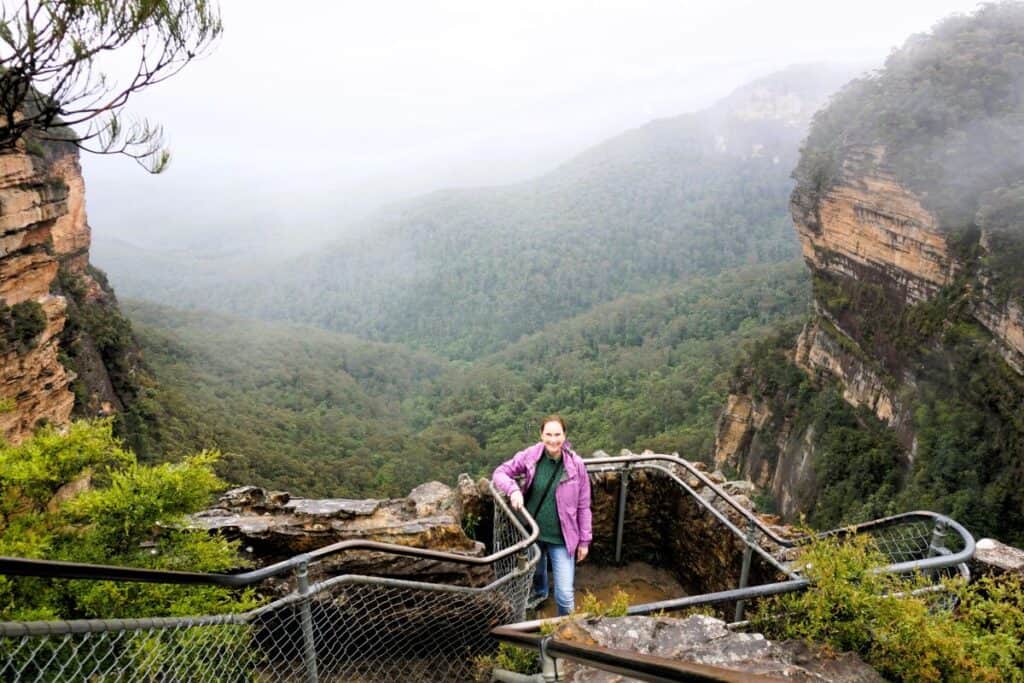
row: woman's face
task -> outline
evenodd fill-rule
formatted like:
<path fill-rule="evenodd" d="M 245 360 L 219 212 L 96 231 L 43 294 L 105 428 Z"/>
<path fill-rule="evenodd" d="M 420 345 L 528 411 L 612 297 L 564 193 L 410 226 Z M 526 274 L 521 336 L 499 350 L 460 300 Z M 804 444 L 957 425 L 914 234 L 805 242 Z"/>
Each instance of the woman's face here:
<path fill-rule="evenodd" d="M 560 455 L 562 446 L 565 440 L 565 434 L 562 425 L 556 421 L 546 422 L 541 433 L 541 438 L 547 452 L 553 456 Z"/>

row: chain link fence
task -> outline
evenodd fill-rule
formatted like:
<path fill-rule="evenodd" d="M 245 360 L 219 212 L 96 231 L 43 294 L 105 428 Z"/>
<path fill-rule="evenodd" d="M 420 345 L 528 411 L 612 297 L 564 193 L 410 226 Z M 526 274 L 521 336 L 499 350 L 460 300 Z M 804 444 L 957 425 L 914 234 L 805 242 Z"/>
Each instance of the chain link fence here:
<path fill-rule="evenodd" d="M 0 680 L 48 683 L 180 683 L 252 681 L 352 682 L 373 681 L 472 681 L 477 658 L 494 653 L 498 645 L 488 632 L 497 626 L 522 620 L 539 551 L 534 544 L 495 560 L 490 565 L 489 584 L 479 587 L 448 585 L 345 574 L 308 586 L 306 564 L 298 566 L 295 590 L 288 596 L 246 613 L 200 617 L 0 623 Z M 508 549 L 530 537 L 526 530 L 501 501 L 495 504 L 493 553 Z"/>

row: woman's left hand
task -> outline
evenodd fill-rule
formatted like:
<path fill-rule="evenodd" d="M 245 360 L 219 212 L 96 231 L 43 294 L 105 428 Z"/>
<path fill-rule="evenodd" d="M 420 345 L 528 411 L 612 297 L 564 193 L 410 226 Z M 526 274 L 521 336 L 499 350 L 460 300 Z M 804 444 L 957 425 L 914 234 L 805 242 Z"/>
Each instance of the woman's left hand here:
<path fill-rule="evenodd" d="M 589 551 L 589 546 L 578 546 L 576 552 L 576 562 L 583 562 L 588 555 Z"/>

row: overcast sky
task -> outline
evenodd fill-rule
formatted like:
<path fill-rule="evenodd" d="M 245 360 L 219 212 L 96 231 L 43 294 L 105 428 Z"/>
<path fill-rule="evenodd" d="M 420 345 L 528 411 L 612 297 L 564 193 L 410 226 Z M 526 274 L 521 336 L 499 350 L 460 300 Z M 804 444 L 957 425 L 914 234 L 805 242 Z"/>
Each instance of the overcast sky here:
<path fill-rule="evenodd" d="M 97 237 L 118 237 L 145 245 L 182 246 L 202 237 L 304 233 L 339 228 L 378 202 L 441 187 L 506 182 L 532 176 L 602 139 L 651 120 L 701 108 L 745 82 L 796 62 L 881 60 L 910 34 L 925 31 L 946 14 L 974 11 L 975 1 L 925 0 L 840 2 L 801 0 L 691 2 L 686 0 L 515 0 L 413 0 L 393 1 L 307 0 L 289 5 L 261 0 L 221 0 L 225 34 L 212 54 L 130 102 L 128 111 L 163 123 L 174 155 L 171 168 L 154 178 L 125 158 L 84 157 L 90 222 Z"/>

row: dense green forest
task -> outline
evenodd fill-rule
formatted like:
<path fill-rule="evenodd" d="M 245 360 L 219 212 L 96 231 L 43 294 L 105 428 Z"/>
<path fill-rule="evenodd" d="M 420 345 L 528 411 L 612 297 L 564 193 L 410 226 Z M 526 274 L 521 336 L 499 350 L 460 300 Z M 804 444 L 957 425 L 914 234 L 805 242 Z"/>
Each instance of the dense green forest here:
<path fill-rule="evenodd" d="M 536 438 L 535 418 L 558 409 L 570 420 L 570 438 L 581 452 L 625 448 L 680 452 L 694 460 L 708 456 L 714 437 L 714 422 L 723 403 L 730 369 L 743 345 L 764 335 L 773 323 L 805 314 L 809 291 L 805 268 L 798 262 L 751 267 L 627 296 L 551 326 L 473 364 L 307 327 L 256 322 L 135 302 L 125 305 L 158 383 L 146 389 L 138 408 L 146 428 L 136 430 L 131 440 L 143 459 L 158 460 L 213 446 L 226 453 L 218 469 L 230 481 L 290 489 L 295 494 L 326 496 L 402 496 L 413 486 L 434 478 L 452 483 L 459 472 L 482 474 Z"/>
<path fill-rule="evenodd" d="M 706 111 L 653 122 L 597 146 L 552 172 L 529 182 L 510 186 L 442 191 L 380 211 L 355 235 L 323 251 L 240 282 L 194 289 L 157 286 L 140 293 L 146 300 L 313 325 L 370 339 L 405 343 L 452 358 L 476 359 L 545 327 L 631 293 L 649 292 L 695 275 L 708 275 L 747 265 L 785 261 L 799 254 L 787 211 L 790 176 L 809 115 L 851 74 L 846 70 L 817 66 L 795 68 L 750 84 Z M 772 96 L 800 102 L 803 110 L 789 117 L 748 114 L 747 109 Z"/>

